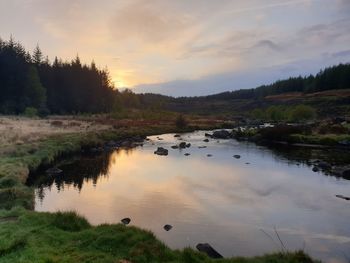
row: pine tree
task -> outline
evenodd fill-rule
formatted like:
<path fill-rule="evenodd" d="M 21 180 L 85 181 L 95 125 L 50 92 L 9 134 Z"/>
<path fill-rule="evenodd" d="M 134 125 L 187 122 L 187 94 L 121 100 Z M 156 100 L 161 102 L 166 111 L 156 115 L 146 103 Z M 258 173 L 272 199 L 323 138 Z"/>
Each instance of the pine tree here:
<path fill-rule="evenodd" d="M 42 64 L 43 60 L 43 54 L 38 44 L 34 50 L 32 58 L 33 63 L 37 66 L 40 66 Z"/>
<path fill-rule="evenodd" d="M 40 109 L 45 108 L 46 102 L 46 91 L 44 87 L 42 86 L 38 73 L 37 68 L 33 66 L 30 66 L 28 70 L 27 77 L 27 83 L 24 96 L 24 101 L 26 101 L 27 107 L 33 107 L 37 109 Z"/>

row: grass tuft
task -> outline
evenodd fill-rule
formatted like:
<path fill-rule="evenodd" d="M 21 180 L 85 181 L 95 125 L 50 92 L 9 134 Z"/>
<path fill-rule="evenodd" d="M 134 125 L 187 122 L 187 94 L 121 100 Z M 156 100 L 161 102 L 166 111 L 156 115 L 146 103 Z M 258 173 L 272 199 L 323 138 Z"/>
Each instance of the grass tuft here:
<path fill-rule="evenodd" d="M 72 212 L 58 212 L 53 214 L 53 218 L 52 225 L 62 230 L 67 231 L 74 232 L 83 230 L 91 227 L 88 221 L 84 218 L 80 216 L 75 212 L 71 211 Z"/>

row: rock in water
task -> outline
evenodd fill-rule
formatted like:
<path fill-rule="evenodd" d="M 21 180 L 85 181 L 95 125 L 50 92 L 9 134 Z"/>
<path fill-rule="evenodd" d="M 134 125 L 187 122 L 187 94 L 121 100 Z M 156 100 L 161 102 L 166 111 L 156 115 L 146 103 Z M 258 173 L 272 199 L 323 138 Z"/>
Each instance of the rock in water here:
<path fill-rule="evenodd" d="M 216 131 L 214 132 L 212 137 L 214 138 L 225 139 L 229 139 L 231 136 L 230 132 L 229 132 L 225 130 L 219 130 L 221 131 Z"/>
<path fill-rule="evenodd" d="M 183 155 L 188 156 L 190 155 L 190 153 L 186 153 Z"/>
<path fill-rule="evenodd" d="M 129 218 L 124 218 L 120 221 L 125 225 L 128 225 L 131 221 L 131 219 Z"/>
<path fill-rule="evenodd" d="M 153 153 L 159 155 L 164 156 L 168 155 L 168 150 L 162 147 L 158 147 L 156 151 Z"/>
<path fill-rule="evenodd" d="M 207 157 L 212 157 L 212 154 L 207 154 Z"/>
<path fill-rule="evenodd" d="M 206 253 L 209 257 L 214 258 L 223 258 L 223 256 L 216 251 L 210 244 L 206 243 L 200 243 L 195 247 L 199 250 L 198 251 Z"/>
<path fill-rule="evenodd" d="M 46 173 L 51 175 L 55 175 L 59 174 L 63 172 L 61 169 L 54 167 L 52 168 L 48 168 L 50 169 L 46 170 Z"/>
<path fill-rule="evenodd" d="M 199 149 L 207 148 L 207 146 L 198 146 Z"/>
<path fill-rule="evenodd" d="M 321 163 L 320 161 L 317 165 L 317 167 L 323 170 L 330 170 L 332 167 L 329 163 L 321 161 Z"/>
<path fill-rule="evenodd" d="M 318 172 L 319 171 L 318 167 L 314 166 L 312 169 L 313 172 Z"/>
<path fill-rule="evenodd" d="M 209 142 L 209 139 L 205 139 L 202 141 L 206 142 Z"/>
<path fill-rule="evenodd" d="M 187 143 L 186 145 L 186 149 L 187 148 L 191 147 L 191 143 Z"/>
<path fill-rule="evenodd" d="M 170 231 L 173 227 L 171 225 L 167 224 L 163 227 L 165 229 L 163 230 Z"/>
<path fill-rule="evenodd" d="M 350 169 L 345 169 L 344 171 L 343 169 L 342 175 L 344 178 L 350 180 Z"/>
<path fill-rule="evenodd" d="M 174 145 L 170 147 L 173 149 L 178 149 L 180 147 L 178 145 Z"/>
<path fill-rule="evenodd" d="M 239 155 L 234 155 L 233 157 L 237 159 L 241 158 L 241 156 Z"/>
<path fill-rule="evenodd" d="M 179 148 L 183 149 L 186 148 L 187 143 L 186 142 L 182 142 L 179 144 Z"/>
<path fill-rule="evenodd" d="M 336 195 L 337 198 L 339 198 L 349 201 L 350 199 L 350 197 L 348 197 L 341 195 Z"/>
<path fill-rule="evenodd" d="M 175 134 L 174 137 L 180 137 L 180 135 L 179 134 Z"/>

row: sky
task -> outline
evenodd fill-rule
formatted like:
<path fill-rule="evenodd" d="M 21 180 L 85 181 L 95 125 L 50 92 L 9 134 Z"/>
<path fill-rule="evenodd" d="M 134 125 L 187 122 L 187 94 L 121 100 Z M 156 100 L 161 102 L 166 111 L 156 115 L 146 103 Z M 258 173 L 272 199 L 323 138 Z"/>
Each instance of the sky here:
<path fill-rule="evenodd" d="M 176 96 L 197 96 L 244 88 L 251 88 L 291 76 L 315 74 L 322 68 L 340 63 L 350 62 L 350 0 L 108 0 L 0 0 L 0 37 L 6 41 L 12 36 L 31 51 L 38 44 L 51 61 L 57 56 L 69 61 L 78 54 L 83 62 L 89 64 L 93 59 L 100 68 L 108 67 L 112 80 L 118 88 L 130 88 L 136 92 L 150 92 Z"/>

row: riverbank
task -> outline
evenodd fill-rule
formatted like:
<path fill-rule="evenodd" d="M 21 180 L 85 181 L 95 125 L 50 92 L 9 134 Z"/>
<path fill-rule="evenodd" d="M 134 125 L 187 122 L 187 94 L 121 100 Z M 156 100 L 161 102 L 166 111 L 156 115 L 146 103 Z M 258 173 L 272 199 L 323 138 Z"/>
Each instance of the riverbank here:
<path fill-rule="evenodd" d="M 10 209 L 15 206 L 22 206 L 27 209 L 33 208 L 33 190 L 24 185 L 30 172 L 33 172 L 41 166 L 48 166 L 56 159 L 65 155 L 79 152 L 86 149 L 94 148 L 107 148 L 109 143 L 120 140 L 132 141 L 138 136 L 138 140 L 149 135 L 160 134 L 172 132 L 181 132 L 192 131 L 196 129 L 210 129 L 220 127 L 220 122 L 208 120 L 190 120 L 186 127 L 179 128 L 175 126 L 174 121 L 134 121 L 130 122 L 111 119 L 84 118 L 74 119 L 65 117 L 41 120 L 32 120 L 24 118 L 2 118 L 0 124 L 0 129 L 8 132 L 2 134 L 2 146 L 0 152 L 0 208 Z M 26 128 L 30 126 L 29 130 Z"/>
<path fill-rule="evenodd" d="M 235 263 L 282 262 L 295 263 L 299 262 L 308 263 L 315 262 L 302 252 L 288 253 L 279 253 L 252 258 L 211 259 L 204 254 L 188 248 L 181 250 L 171 250 L 161 242 L 150 232 L 134 227 L 125 226 L 120 224 L 92 226 L 84 219 L 73 213 L 39 213 L 17 208 L 10 211 L 0 211 L 0 262 L 7 262 L 115 262 L 119 263 L 140 262 L 227 262 Z"/>
<path fill-rule="evenodd" d="M 119 224 L 111 225 L 92 226 L 83 218 L 73 213 L 41 213 L 30 211 L 33 206 L 33 189 L 25 186 L 25 182 L 30 172 L 35 170 L 44 165 L 48 165 L 61 156 L 81 151 L 86 149 L 99 148 L 105 149 L 111 142 L 122 141 L 129 141 L 136 137 L 141 138 L 148 135 L 176 132 L 191 131 L 197 129 L 211 129 L 220 127 L 221 123 L 217 122 L 206 122 L 200 123 L 190 121 L 188 127 L 180 129 L 170 122 L 145 125 L 116 126 L 112 123 L 104 122 L 106 129 L 86 131 L 78 128 L 76 132 L 48 133 L 34 140 L 29 140 L 25 143 L 9 143 L 1 150 L 0 169 L 0 225 L 0 262 L 125 262 L 210 262 L 214 261 L 203 254 L 190 249 L 186 249 L 182 251 L 172 250 L 156 239 L 152 233 L 133 227 L 127 227 Z M 214 262 L 315 262 L 302 252 L 294 253 L 280 253 L 261 257 L 246 259 L 241 258 L 217 260 Z"/>

